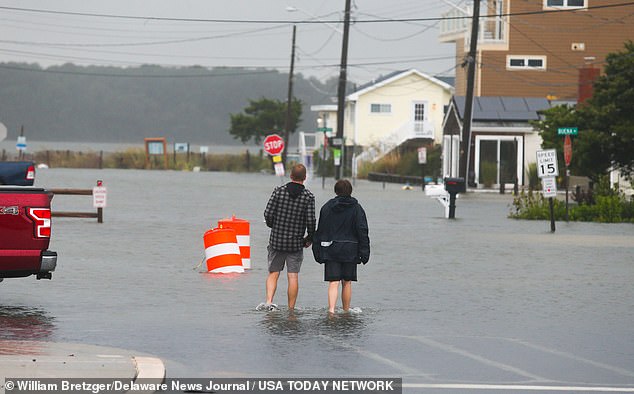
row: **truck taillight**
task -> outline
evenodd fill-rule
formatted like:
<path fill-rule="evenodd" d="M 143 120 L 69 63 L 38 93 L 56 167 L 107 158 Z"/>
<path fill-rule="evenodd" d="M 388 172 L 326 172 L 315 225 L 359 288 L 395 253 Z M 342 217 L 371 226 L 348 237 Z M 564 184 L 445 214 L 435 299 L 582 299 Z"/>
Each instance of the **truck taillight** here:
<path fill-rule="evenodd" d="M 28 216 L 35 222 L 36 228 L 35 234 L 39 238 L 50 238 L 51 234 L 51 212 L 49 208 L 28 208 Z"/>
<path fill-rule="evenodd" d="M 26 180 L 34 180 L 35 178 L 35 167 L 34 165 L 30 165 L 28 168 L 26 175 Z"/>

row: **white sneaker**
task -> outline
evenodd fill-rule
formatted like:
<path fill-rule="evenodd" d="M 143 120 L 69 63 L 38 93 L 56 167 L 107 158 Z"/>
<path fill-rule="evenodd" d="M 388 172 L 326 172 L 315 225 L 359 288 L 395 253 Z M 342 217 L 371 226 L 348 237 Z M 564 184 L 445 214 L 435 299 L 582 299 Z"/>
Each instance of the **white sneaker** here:
<path fill-rule="evenodd" d="M 348 312 L 352 314 L 358 314 L 362 313 L 362 309 L 359 307 L 353 307 L 355 308 L 350 308 Z"/>
<path fill-rule="evenodd" d="M 263 303 L 258 304 L 257 308 L 256 306 L 256 311 L 270 311 L 268 312 L 274 311 L 278 311 L 280 310 L 278 306 L 277 305 L 273 303 L 269 304 L 263 302 Z"/>

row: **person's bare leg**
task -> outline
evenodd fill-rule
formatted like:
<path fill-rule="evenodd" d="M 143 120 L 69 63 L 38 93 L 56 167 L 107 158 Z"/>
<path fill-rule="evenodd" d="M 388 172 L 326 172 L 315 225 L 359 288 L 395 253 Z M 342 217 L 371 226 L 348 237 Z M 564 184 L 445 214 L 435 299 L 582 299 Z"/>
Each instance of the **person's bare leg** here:
<path fill-rule="evenodd" d="M 342 302 L 343 310 L 347 312 L 350 308 L 351 299 L 352 293 L 352 281 L 347 281 L 343 280 L 342 283 Z"/>
<path fill-rule="evenodd" d="M 329 283 L 328 294 L 328 304 L 329 312 L 334 314 L 336 305 L 337 300 L 338 292 L 339 281 L 330 281 Z"/>
<path fill-rule="evenodd" d="M 295 307 L 296 301 L 298 294 L 298 273 L 287 273 L 288 281 L 288 307 L 291 311 Z"/>
<path fill-rule="evenodd" d="M 266 281 L 266 303 L 269 304 L 273 303 L 273 299 L 276 291 L 277 283 L 279 276 L 280 272 L 269 272 L 269 274 Z"/>

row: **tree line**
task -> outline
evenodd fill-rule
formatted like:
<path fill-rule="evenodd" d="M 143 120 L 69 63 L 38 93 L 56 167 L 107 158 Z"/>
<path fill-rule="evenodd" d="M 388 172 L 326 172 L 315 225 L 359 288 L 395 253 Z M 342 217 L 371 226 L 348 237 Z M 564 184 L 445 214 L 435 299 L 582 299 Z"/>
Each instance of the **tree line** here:
<path fill-rule="evenodd" d="M 41 141 L 141 142 L 143 138 L 162 136 L 170 141 L 214 145 L 240 144 L 240 140 L 229 133 L 231 126 L 231 114 L 240 113 L 251 101 L 266 98 L 273 100 L 286 101 L 289 74 L 270 69 L 230 68 L 207 68 L 199 67 L 173 68 L 151 65 L 127 68 L 98 66 L 80 66 L 72 64 L 43 68 L 36 64 L 14 63 L 0 63 L 0 121 L 8 128 L 8 139 L 15 139 L 23 126 L 28 140 Z M 324 82 L 298 74 L 294 78 L 294 96 L 301 105 L 302 120 L 297 128 L 310 131 L 315 127 L 315 115 L 310 112 L 310 105 L 328 103 L 336 93 L 336 78 Z"/>

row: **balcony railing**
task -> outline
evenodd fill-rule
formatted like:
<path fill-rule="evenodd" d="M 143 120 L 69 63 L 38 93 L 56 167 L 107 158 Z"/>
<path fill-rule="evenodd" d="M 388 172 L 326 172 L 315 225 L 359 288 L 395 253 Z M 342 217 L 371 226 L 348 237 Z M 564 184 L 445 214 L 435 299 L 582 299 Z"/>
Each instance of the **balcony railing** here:
<path fill-rule="evenodd" d="M 504 17 L 500 16 L 503 14 L 505 2 L 502 0 L 482 0 L 480 16 L 495 15 L 488 18 L 481 18 L 479 25 L 478 42 L 485 44 L 507 43 L 507 24 Z M 443 19 L 441 23 L 439 39 L 443 42 L 449 42 L 454 41 L 459 38 L 465 38 L 465 47 L 469 47 L 470 38 L 470 34 L 473 10 L 473 3 L 471 1 L 463 7 L 454 6 L 452 9 L 442 15 Z"/>
<path fill-rule="evenodd" d="M 434 127 L 432 123 L 428 121 L 408 121 L 395 130 L 390 134 L 383 138 L 378 142 L 374 144 L 361 154 L 357 156 L 357 161 L 371 161 L 373 162 L 378 160 L 402 144 L 411 139 L 420 138 L 425 138 L 434 139 Z"/>

